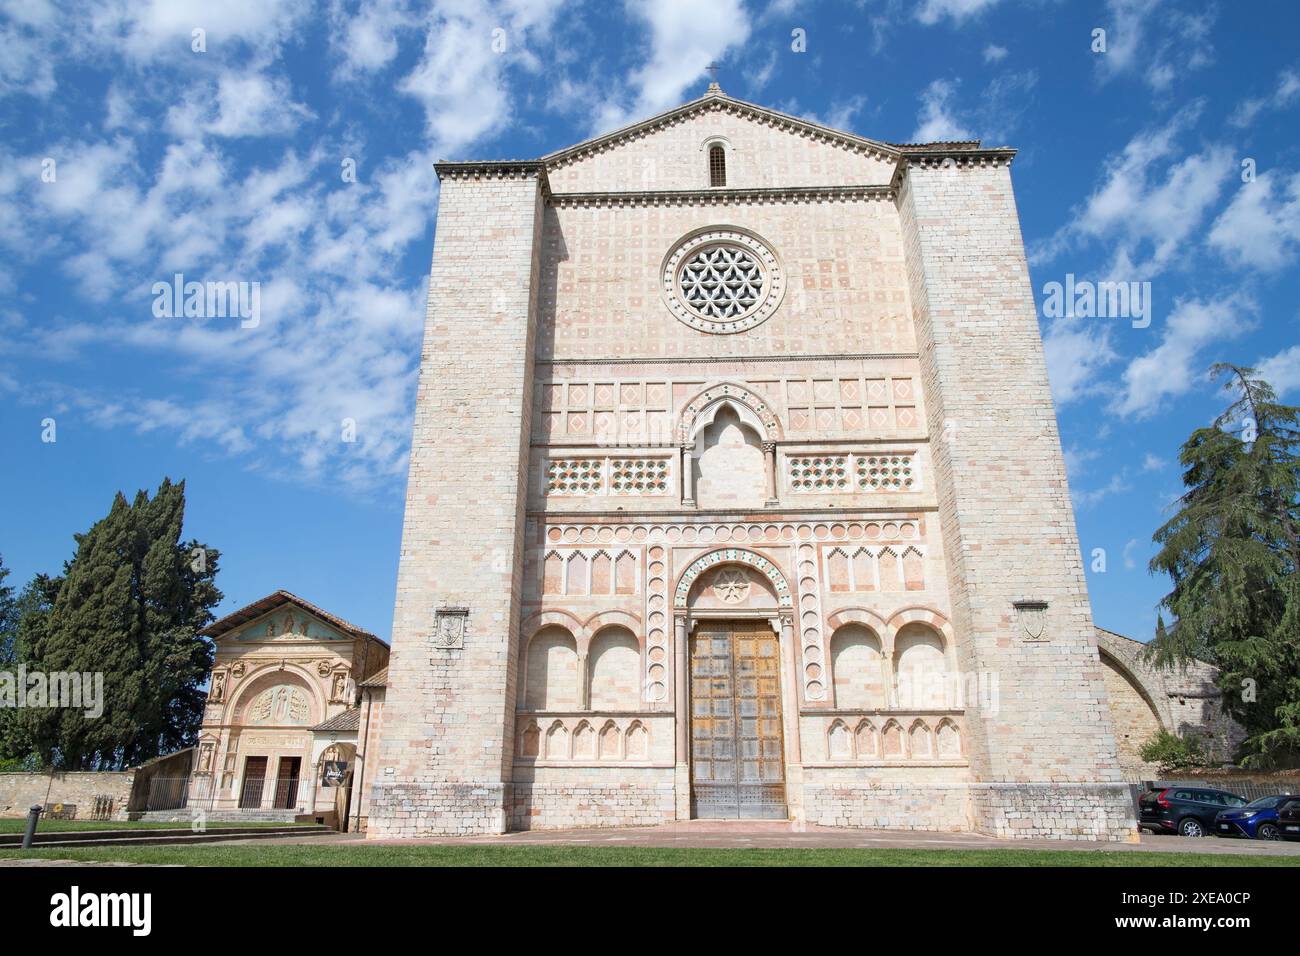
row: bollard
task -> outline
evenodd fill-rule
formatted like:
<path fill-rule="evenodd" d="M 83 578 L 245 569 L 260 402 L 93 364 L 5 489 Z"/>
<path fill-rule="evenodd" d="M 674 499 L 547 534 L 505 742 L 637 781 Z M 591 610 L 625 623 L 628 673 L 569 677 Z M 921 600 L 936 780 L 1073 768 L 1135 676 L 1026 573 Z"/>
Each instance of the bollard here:
<path fill-rule="evenodd" d="M 42 809 L 41 805 L 32 805 L 29 810 L 26 827 L 22 843 L 22 850 L 30 850 L 33 840 Z"/>

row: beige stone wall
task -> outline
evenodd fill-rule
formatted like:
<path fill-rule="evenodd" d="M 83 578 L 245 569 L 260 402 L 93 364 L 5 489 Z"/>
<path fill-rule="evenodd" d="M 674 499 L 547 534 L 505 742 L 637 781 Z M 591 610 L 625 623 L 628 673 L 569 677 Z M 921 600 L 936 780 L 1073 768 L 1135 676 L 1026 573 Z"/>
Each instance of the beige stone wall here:
<path fill-rule="evenodd" d="M 522 584 L 523 503 L 531 409 L 535 284 L 542 209 L 537 176 L 535 172 L 508 176 L 447 175 L 442 183 L 414 429 L 381 754 L 371 799 L 369 834 L 404 837 L 432 832 L 499 832 L 505 829 L 512 754 L 517 644 Z M 447 648 L 434 643 L 438 607 L 468 608 L 462 646 Z"/>
<path fill-rule="evenodd" d="M 1115 728 L 1119 760 L 1122 769 L 1127 772 L 1150 772 L 1156 769 L 1141 759 L 1140 752 L 1143 745 L 1160 730 L 1161 725 L 1153 706 L 1143 695 L 1127 673 L 1112 659 L 1103 654 L 1102 658 L 1104 679 L 1112 720 Z"/>
<path fill-rule="evenodd" d="M 974 816 L 982 829 L 1011 835 L 1026 828 L 1017 823 L 1060 796 L 1053 783 L 1110 784 L 1096 796 L 1106 812 L 1086 814 L 1097 836 L 1123 838 L 1133 831 L 1132 808 L 1121 780 L 1036 315 L 1007 162 L 987 160 L 913 165 L 906 173 L 899 196 L 926 397 L 932 426 L 935 479 L 946 549 L 953 618 L 962 670 L 997 672 L 1000 691 L 999 711 L 972 719 L 971 758 L 975 778 L 1007 784 L 977 791 Z M 1047 602 L 1044 640 L 1028 640 L 1012 603 L 1023 598 Z"/>
<path fill-rule="evenodd" d="M 77 818 L 89 818 L 96 797 L 104 795 L 113 798 L 115 811 L 124 810 L 130 796 L 135 773 L 131 770 L 118 772 L 92 772 L 49 774 L 0 772 L 0 818 L 26 818 L 30 806 L 63 803 L 77 806 Z"/>
<path fill-rule="evenodd" d="M 716 109 L 690 115 L 655 129 L 651 134 L 627 139 L 613 146 L 586 151 L 551 167 L 550 180 L 555 192 L 584 192 L 706 189 L 710 186 L 706 142 L 721 141 L 727 151 L 727 188 L 761 188 L 888 184 L 893 173 L 893 163 L 861 146 L 850 147 L 820 138 L 807 129 L 780 128 L 753 120 L 719 101 Z"/>
<path fill-rule="evenodd" d="M 580 204 L 558 197 L 547 211 L 541 311 L 536 350 L 540 359 L 705 358 L 914 352 L 915 347 L 907 304 L 907 282 L 897 210 L 887 196 L 806 201 L 793 197 L 766 202 L 686 200 L 670 204 Z M 663 304 L 661 266 L 666 255 L 692 230 L 721 224 L 737 226 L 759 235 L 779 257 L 787 280 L 783 304 L 776 314 L 748 332 L 720 336 L 696 331 L 674 317 Z"/>

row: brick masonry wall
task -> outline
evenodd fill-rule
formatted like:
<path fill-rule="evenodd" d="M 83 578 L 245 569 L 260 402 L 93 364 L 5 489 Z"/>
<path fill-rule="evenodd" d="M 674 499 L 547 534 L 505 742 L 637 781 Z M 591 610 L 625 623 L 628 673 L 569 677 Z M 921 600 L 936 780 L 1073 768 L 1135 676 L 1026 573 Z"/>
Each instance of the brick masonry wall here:
<path fill-rule="evenodd" d="M 541 198 L 536 171 L 513 175 L 443 176 L 412 446 L 382 745 L 373 780 L 368 833 L 381 837 L 504 831 L 512 751 L 516 645 L 522 587 L 520 557 L 532 390 L 532 358 Z M 432 642 L 437 607 L 468 607 L 469 615 L 462 649 L 442 649 Z"/>
<path fill-rule="evenodd" d="M 1008 814 L 1042 815 L 1079 792 L 1038 785 L 1058 782 L 1104 784 L 1095 797 L 1109 810 L 1061 825 L 1060 836 L 1072 836 L 1082 828 L 1101 838 L 1128 836 L 1134 825 L 1131 803 L 1122 785 L 1076 532 L 1008 165 L 1003 162 L 908 169 L 899 199 L 927 404 L 934 441 L 933 455 L 955 630 L 963 637 L 958 649 L 963 670 L 996 672 L 1000 691 L 999 710 L 970 714 L 972 768 L 977 781 L 1013 785 L 985 790 L 973 801 L 977 827 L 1001 834 L 1029 829 L 1007 823 Z M 1021 598 L 1047 601 L 1045 641 L 1026 641 L 1012 603 Z"/>
<path fill-rule="evenodd" d="M 107 795 L 113 798 L 115 811 L 126 808 L 135 775 L 134 771 L 116 772 L 81 772 L 50 775 L 34 773 L 0 773 L 0 817 L 7 818 L 25 817 L 30 806 L 61 803 L 76 805 L 78 818 L 89 818 L 96 796 Z"/>

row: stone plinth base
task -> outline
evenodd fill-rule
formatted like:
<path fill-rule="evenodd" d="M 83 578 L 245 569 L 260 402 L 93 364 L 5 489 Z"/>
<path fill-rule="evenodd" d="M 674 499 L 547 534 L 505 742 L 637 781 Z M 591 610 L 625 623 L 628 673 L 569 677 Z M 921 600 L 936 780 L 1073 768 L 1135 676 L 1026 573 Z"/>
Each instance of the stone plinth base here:
<path fill-rule="evenodd" d="M 1131 842 L 1137 833 L 1134 798 L 1128 784 L 1014 783 L 971 784 L 970 794 L 973 818 L 977 832 L 1003 838 L 1044 839 Z"/>
<path fill-rule="evenodd" d="M 377 783 L 373 790 L 366 832 L 367 838 L 404 838 L 425 836 L 498 834 L 506 831 L 506 810 L 509 800 L 509 785 L 499 781 L 487 783 Z"/>

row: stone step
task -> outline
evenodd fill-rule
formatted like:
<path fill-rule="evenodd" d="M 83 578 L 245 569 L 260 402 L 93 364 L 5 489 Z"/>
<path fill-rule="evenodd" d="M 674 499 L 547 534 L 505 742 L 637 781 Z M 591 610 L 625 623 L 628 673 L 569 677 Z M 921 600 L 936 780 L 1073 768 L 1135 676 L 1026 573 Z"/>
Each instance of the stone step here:
<path fill-rule="evenodd" d="M 316 836 L 338 832 L 322 826 L 274 826 L 270 827 L 227 827 L 213 828 L 197 833 L 185 828 L 120 829 L 109 830 L 36 832 L 32 848 L 136 845 L 162 845 L 210 842 L 292 836 Z M 7 849 L 21 847 L 22 834 L 0 834 L 0 848 Z"/>

